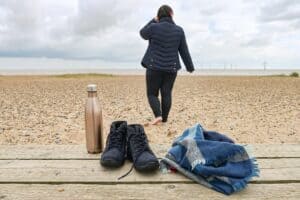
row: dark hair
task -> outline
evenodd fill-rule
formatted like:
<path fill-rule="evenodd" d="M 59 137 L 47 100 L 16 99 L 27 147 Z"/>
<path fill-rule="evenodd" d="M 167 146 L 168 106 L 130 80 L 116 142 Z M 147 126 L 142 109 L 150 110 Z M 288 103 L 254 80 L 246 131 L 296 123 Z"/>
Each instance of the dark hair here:
<path fill-rule="evenodd" d="M 164 17 L 171 17 L 171 16 L 173 13 L 173 11 L 171 7 L 167 5 L 162 5 L 159 9 L 157 15 L 158 19 L 160 19 Z"/>

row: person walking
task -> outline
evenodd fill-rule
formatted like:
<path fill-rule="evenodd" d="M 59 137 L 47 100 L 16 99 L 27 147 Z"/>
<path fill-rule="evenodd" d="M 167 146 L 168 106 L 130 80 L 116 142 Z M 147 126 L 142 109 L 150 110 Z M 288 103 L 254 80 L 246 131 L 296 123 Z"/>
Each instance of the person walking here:
<path fill-rule="evenodd" d="M 177 75 L 177 71 L 181 69 L 178 52 L 179 52 L 187 71 L 191 73 L 194 71 L 194 67 L 188 48 L 185 36 L 184 30 L 179 26 L 174 23 L 173 18 L 174 13 L 171 7 L 167 5 L 162 5 L 158 10 L 157 15 L 140 30 L 140 34 L 142 38 L 149 41 L 149 44 L 145 54 L 142 60 L 141 65 L 146 68 L 146 85 L 148 101 L 155 117 L 151 124 L 155 125 L 161 122 L 167 122 L 169 113 L 171 108 L 172 98 L 172 89 Z M 160 91 L 161 97 L 161 104 L 158 97 Z"/>

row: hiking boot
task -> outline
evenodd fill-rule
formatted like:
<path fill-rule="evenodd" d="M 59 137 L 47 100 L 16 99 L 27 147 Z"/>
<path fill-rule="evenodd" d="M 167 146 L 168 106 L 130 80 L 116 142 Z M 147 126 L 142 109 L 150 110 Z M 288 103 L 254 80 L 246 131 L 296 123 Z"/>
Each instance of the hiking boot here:
<path fill-rule="evenodd" d="M 108 167 L 119 167 L 124 164 L 126 153 L 126 142 L 127 122 L 125 121 L 116 121 L 111 124 L 109 135 L 107 136 L 106 146 L 103 153 L 102 153 L 100 161 L 101 165 Z"/>
<path fill-rule="evenodd" d="M 157 158 L 152 151 L 149 146 L 147 137 L 144 130 L 143 126 L 142 126 L 138 124 L 127 125 L 127 157 L 131 162 L 132 160 L 135 169 L 139 171 L 153 171 L 157 169 L 158 169 L 159 165 L 158 159 Z"/>

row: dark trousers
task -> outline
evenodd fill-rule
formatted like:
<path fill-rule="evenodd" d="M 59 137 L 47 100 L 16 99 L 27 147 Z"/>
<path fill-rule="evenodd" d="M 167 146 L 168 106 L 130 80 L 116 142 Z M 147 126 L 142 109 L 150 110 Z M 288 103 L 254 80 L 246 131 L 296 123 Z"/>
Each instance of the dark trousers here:
<path fill-rule="evenodd" d="M 167 121 L 169 112 L 171 107 L 172 99 L 172 89 L 177 75 L 177 71 L 176 73 L 170 73 L 166 72 L 147 69 L 146 72 L 146 76 L 147 94 L 148 100 L 155 117 L 162 117 L 162 121 L 165 122 Z M 161 97 L 161 105 L 159 99 L 158 97 L 160 91 Z"/>

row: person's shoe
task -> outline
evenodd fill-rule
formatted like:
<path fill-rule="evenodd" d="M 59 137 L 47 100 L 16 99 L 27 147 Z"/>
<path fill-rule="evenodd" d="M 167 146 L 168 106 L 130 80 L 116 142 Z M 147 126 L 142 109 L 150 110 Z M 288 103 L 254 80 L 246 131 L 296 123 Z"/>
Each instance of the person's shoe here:
<path fill-rule="evenodd" d="M 135 169 L 142 172 L 151 171 L 153 171 L 159 168 L 159 163 L 157 158 L 152 151 L 148 143 L 148 140 L 144 130 L 143 126 L 142 126 L 138 124 L 127 125 L 127 157 L 131 162 L 132 160 Z"/>
<path fill-rule="evenodd" d="M 102 165 L 106 167 L 119 167 L 124 164 L 126 154 L 126 150 L 127 122 L 125 121 L 116 121 L 111 124 L 109 135 L 107 136 L 106 146 L 103 153 L 102 153 L 100 161 L 101 165 Z"/>

